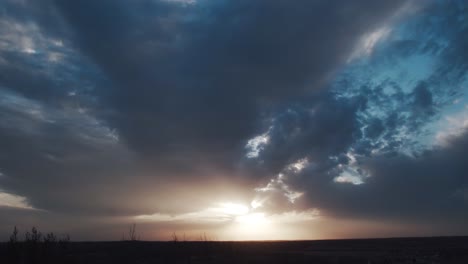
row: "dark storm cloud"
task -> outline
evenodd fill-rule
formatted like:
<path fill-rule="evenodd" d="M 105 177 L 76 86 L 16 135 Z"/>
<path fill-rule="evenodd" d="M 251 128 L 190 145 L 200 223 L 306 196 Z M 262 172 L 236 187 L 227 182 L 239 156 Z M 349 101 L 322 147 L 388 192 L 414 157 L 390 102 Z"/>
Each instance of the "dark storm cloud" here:
<path fill-rule="evenodd" d="M 89 195 L 98 195 L 105 182 L 116 183 L 119 179 L 118 174 L 119 170 L 127 170 L 131 161 L 132 155 L 124 147 L 120 146 L 114 132 L 94 118 L 73 108 L 59 109 L 41 104 L 29 99 L 24 98 L 17 94 L 0 90 L 2 94 L 2 99 L 0 103 L 2 150 L 0 157 L 2 170 L 5 174 L 0 180 L 2 187 L 16 194 L 27 197 L 32 205 L 39 208 L 45 208 L 53 210 L 67 210 L 67 207 L 81 207 L 86 210 L 87 201 L 81 200 L 80 195 L 83 191 L 87 191 Z M 93 177 L 98 174 L 98 178 Z"/>
<path fill-rule="evenodd" d="M 269 142 L 261 152 L 261 165 L 271 173 L 278 171 L 290 164 L 304 157 L 308 157 L 316 162 L 320 164 L 327 163 L 330 156 L 334 156 L 338 153 L 345 153 L 355 141 L 361 138 L 361 134 L 357 115 L 359 109 L 365 107 L 366 101 L 365 97 L 348 98 L 345 100 L 334 99 L 329 93 L 321 93 L 315 96 L 307 98 L 307 104 L 292 106 L 284 112 L 276 114 L 272 122 L 268 124 L 271 128 L 268 130 Z"/>
<path fill-rule="evenodd" d="M 0 155 L 1 171 L 0 183 L 2 190 L 25 197 L 31 206 L 56 212 L 81 215 L 127 215 L 150 214 L 156 211 L 175 213 L 179 211 L 196 210 L 209 202 L 210 197 L 197 197 L 197 192 L 203 193 L 206 181 L 215 174 L 225 174 L 220 171 L 212 171 L 191 166 L 189 170 L 185 168 L 176 168 L 162 164 L 155 165 L 141 160 L 140 156 L 121 143 L 116 131 L 109 128 L 106 123 L 94 117 L 91 112 L 83 111 L 72 106 L 55 107 L 45 105 L 34 100 L 27 99 L 16 93 L 1 90 L 0 109 L 0 135 L 2 139 L 2 151 Z M 220 190 L 210 192 L 213 197 L 232 196 L 231 186 L 213 179 L 209 183 Z M 190 189 L 186 186 L 179 186 L 174 178 L 185 184 L 190 183 Z M 175 197 L 171 197 L 172 192 L 181 192 Z M 199 181 L 195 182 L 191 177 Z"/>
<path fill-rule="evenodd" d="M 399 6 L 398 2 L 379 4 L 369 1 L 334 4 L 330 2 L 300 1 L 293 4 L 285 1 L 227 1 L 216 3 L 204 1 L 188 6 L 175 5 L 167 2 L 143 1 L 133 3 L 114 1 L 102 1 L 98 2 L 59 2 L 58 7 L 74 31 L 81 50 L 95 61 L 115 82 L 115 88 L 104 100 L 119 113 L 110 119 L 133 147 L 154 154 L 160 154 L 160 150 L 175 148 L 203 149 L 207 152 L 235 148 L 253 132 L 259 106 L 286 97 L 292 97 L 307 89 L 318 89 L 328 76 L 346 57 L 361 34 L 369 30 Z"/>
<path fill-rule="evenodd" d="M 410 221 L 425 223 L 448 225 L 455 224 L 459 225 L 468 219 L 466 194 L 467 186 L 466 172 L 467 168 L 464 158 L 466 154 L 467 135 L 463 134 L 460 138 L 455 139 L 450 146 L 434 149 L 416 157 L 410 157 L 403 155 L 388 158 L 373 158 L 361 160 L 362 169 L 372 175 L 363 185 L 337 184 L 331 181 L 330 176 L 323 171 L 315 170 L 304 171 L 302 177 L 301 184 L 309 186 L 305 195 L 310 202 L 309 206 L 313 206 L 323 209 L 322 213 L 333 217 L 342 218 L 389 220 L 402 223 Z M 467 232 L 466 228 L 462 228 L 463 232 Z"/>

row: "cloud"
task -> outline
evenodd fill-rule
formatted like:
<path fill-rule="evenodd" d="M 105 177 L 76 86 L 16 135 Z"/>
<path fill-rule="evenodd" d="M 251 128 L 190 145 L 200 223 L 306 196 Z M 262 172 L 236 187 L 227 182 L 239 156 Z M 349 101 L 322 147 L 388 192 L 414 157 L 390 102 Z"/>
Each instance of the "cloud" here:
<path fill-rule="evenodd" d="M 460 20 L 464 19 L 460 12 L 464 8 L 451 5 L 436 5 L 424 8 L 421 13 L 394 28 L 385 42 L 375 46 L 372 54 L 349 63 L 337 76 L 326 93 L 289 104 L 279 112 L 267 117 L 269 141 L 255 159 L 260 162 L 255 166 L 265 167 L 274 182 L 281 174 L 281 184 L 303 195 L 298 200 L 297 205 L 285 202 L 287 191 L 280 188 L 273 188 L 279 195 L 267 199 L 276 205 L 276 210 L 290 210 L 294 208 L 318 208 L 324 216 L 349 219 L 373 219 L 380 221 L 391 219 L 399 223 L 409 223 L 413 221 L 424 223 L 434 222 L 438 227 L 452 225 L 459 226 L 467 217 L 466 213 L 467 205 L 464 198 L 466 166 L 462 160 L 467 137 L 461 115 L 457 117 L 458 126 L 442 125 L 449 130 L 440 130 L 441 125 L 435 126 L 441 117 L 453 111 L 452 100 L 465 92 L 466 74 L 459 74 L 466 64 L 460 61 L 460 65 L 447 67 L 447 63 L 453 57 L 447 57 L 448 53 L 458 52 L 462 57 L 465 52 L 457 46 L 466 27 L 452 20 L 452 15 L 458 12 Z M 310 163 L 298 173 L 287 169 L 294 160 L 306 158 Z M 444 145 L 434 146 L 431 139 L 450 134 L 450 141 Z M 449 23 L 458 28 L 447 32 L 439 31 L 438 23 Z M 432 29 L 429 17 L 434 12 L 440 19 Z M 418 66 L 430 61 L 422 71 Z M 440 46 L 441 39 L 445 39 L 445 44 Z"/>
<path fill-rule="evenodd" d="M 391 30 L 388 26 L 382 26 L 382 27 L 370 33 L 365 34 L 358 43 L 357 47 L 355 49 L 351 54 L 350 59 L 349 57 L 348 62 L 350 62 L 355 59 L 364 56 L 369 56 L 371 55 L 373 51 L 375 46 L 380 42 L 385 40 L 388 35 L 390 34 Z"/>
<path fill-rule="evenodd" d="M 461 161 L 467 136 L 463 128 L 454 133 L 433 129 L 440 116 L 450 116 L 449 105 L 457 98 L 464 98 L 463 90 L 468 62 L 465 50 L 467 25 L 465 4 L 429 2 L 422 5 L 406 1 L 293 1 L 122 1 L 45 1 L 7 1 L 1 4 L 0 29 L 0 166 L 0 188 L 9 194 L 24 197 L 30 206 L 58 214 L 104 219 L 111 216 L 125 221 L 136 215 L 186 216 L 192 212 L 203 212 L 215 201 L 238 200 L 271 214 L 318 211 L 326 217 L 373 218 L 423 219 L 439 208 L 456 222 L 464 218 L 466 182 L 461 178 L 466 169 Z M 437 133 L 451 135 L 444 146 L 435 146 L 430 142 Z"/>
<path fill-rule="evenodd" d="M 162 1 L 143 1 L 139 2 L 107 1 L 61 2 L 45 1 L 41 5 L 6 3 L 3 8 L 9 11 L 2 21 L 11 25 L 2 29 L 9 32 L 2 37 L 5 47 L 1 56 L 11 62 L 2 69 L 11 73 L 3 76 L 4 95 L 11 96 L 4 106 L 14 113 L 9 118 L 17 124 L 2 130 L 11 143 L 20 140 L 36 147 L 26 150 L 26 144 L 11 144 L 12 155 L 4 160 L 14 159 L 13 165 L 4 168 L 9 176 L 4 187 L 26 196 L 35 205 L 46 209 L 71 208 L 86 210 L 84 203 L 67 195 L 65 200 L 58 198 L 59 192 L 48 194 L 59 199 L 44 199 L 32 190 L 47 180 L 46 188 L 63 189 L 70 179 L 79 186 L 76 190 L 92 191 L 98 201 L 109 202 L 99 191 L 112 175 L 123 182 L 132 181 L 130 176 L 114 176 L 127 174 L 159 176 L 133 176 L 142 181 L 177 181 L 176 178 L 201 177 L 192 172 L 205 167 L 232 175 L 250 174 L 237 168 L 245 140 L 252 134 L 264 106 L 297 95 L 308 89 L 319 90 L 322 82 L 344 59 L 355 41 L 385 14 L 391 14 L 400 4 L 374 5 L 372 1 L 336 5 L 303 1 L 293 5 L 280 1 L 272 3 L 244 1 L 214 3 L 202 1 L 185 6 Z M 29 172 L 16 164 L 28 156 L 34 163 Z M 12 109 L 11 97 L 26 107 Z M 29 43 L 34 52 L 24 52 L 21 42 Z M 44 71 L 37 71 L 31 64 L 42 66 Z M 90 173 L 96 182 L 88 186 Z M 326 30 L 321 25 L 327 21 L 332 21 Z M 115 208 L 123 205 L 117 202 L 110 207 Z"/>
<path fill-rule="evenodd" d="M 437 132 L 435 139 L 437 145 L 445 146 L 450 145 L 453 140 L 456 140 L 463 135 L 468 128 L 468 106 L 465 105 L 464 109 L 457 113 L 449 116 L 446 116 L 443 121 L 443 129 Z"/>
<path fill-rule="evenodd" d="M 111 118 L 113 125 L 119 129 L 132 147 L 156 155 L 160 152 L 178 152 L 180 147 L 204 149 L 208 152 L 232 149 L 239 146 L 239 142 L 253 133 L 259 106 L 281 98 L 295 96 L 308 89 L 317 90 L 325 79 L 344 58 L 354 41 L 367 30 L 369 22 L 379 20 L 381 14 L 389 13 L 399 6 L 395 3 L 376 7 L 369 0 L 356 3 L 360 8 L 346 4 L 334 5 L 323 3 L 298 2 L 293 5 L 282 1 L 268 3 L 245 1 L 212 3 L 203 1 L 196 5 L 183 8 L 156 1 L 138 3 L 129 8 L 122 2 L 95 2 L 59 4 L 59 8 L 75 33 L 80 50 L 92 59 L 116 84 L 111 94 L 103 99 L 117 112 Z M 92 10 L 84 18 L 80 9 Z M 326 31 L 320 25 L 329 21 Z M 133 32 L 130 28 L 138 28 L 138 34 Z M 109 47 L 106 43 L 119 43 Z M 311 10 L 315 15 L 301 10 Z M 360 16 L 360 20 L 349 19 Z"/>
<path fill-rule="evenodd" d="M 0 192 L 0 206 L 6 206 L 11 207 L 29 209 L 33 209 L 25 202 L 25 198 L 19 196 L 6 193 Z"/>

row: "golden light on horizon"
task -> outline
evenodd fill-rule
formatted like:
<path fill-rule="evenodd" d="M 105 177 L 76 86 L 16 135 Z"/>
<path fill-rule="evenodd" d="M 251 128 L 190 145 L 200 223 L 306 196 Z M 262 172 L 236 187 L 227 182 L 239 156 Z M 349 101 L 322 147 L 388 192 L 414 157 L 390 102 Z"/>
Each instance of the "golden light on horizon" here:
<path fill-rule="evenodd" d="M 212 203 L 201 210 L 171 215 L 158 213 L 150 215 L 141 215 L 134 217 L 137 223 L 156 224 L 166 224 L 172 222 L 184 227 L 183 230 L 178 228 L 174 229 L 169 233 L 162 232 L 159 236 L 163 239 L 170 236 L 173 232 L 186 234 L 189 240 L 197 239 L 200 233 L 206 233 L 208 237 L 217 240 L 235 240 L 239 241 L 246 240 L 273 240 L 304 239 L 317 236 L 311 233 L 311 229 L 305 232 L 300 228 L 304 226 L 313 226 L 312 222 L 316 221 L 320 214 L 316 209 L 303 212 L 290 211 L 273 213 L 265 210 L 261 205 L 256 207 L 251 204 L 244 203 L 230 200 L 224 200 L 224 201 Z M 211 225 L 214 228 L 206 228 Z"/>
<path fill-rule="evenodd" d="M 249 207 L 245 205 L 241 204 L 233 203 L 222 203 L 222 211 L 227 214 L 231 216 L 231 220 L 230 224 L 226 228 L 227 233 L 229 234 L 228 236 L 236 240 L 264 240 L 273 239 L 272 235 L 273 231 L 272 225 L 272 221 L 270 221 L 265 213 L 261 212 L 257 212 L 254 207 Z"/>

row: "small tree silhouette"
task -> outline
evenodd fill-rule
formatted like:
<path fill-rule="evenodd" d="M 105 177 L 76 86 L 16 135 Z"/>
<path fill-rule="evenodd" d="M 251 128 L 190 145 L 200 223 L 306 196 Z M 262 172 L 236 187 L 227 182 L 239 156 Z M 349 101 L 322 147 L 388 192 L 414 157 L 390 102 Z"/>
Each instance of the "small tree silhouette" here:
<path fill-rule="evenodd" d="M 178 242 L 179 240 L 177 234 L 174 232 L 173 231 L 172 238 L 173 243 L 174 242 Z"/>
<path fill-rule="evenodd" d="M 13 232 L 10 236 L 9 241 L 10 243 L 14 243 L 18 242 L 18 234 L 19 232 L 16 226 L 14 226 L 14 228 Z"/>
<path fill-rule="evenodd" d="M 53 234 L 55 233 L 51 232 L 49 234 L 48 232 L 44 238 L 44 242 L 47 243 L 53 243 L 57 242 L 57 237 Z"/>
<path fill-rule="evenodd" d="M 129 240 L 132 241 L 136 241 L 140 238 L 137 236 L 136 229 L 136 224 L 134 223 L 130 226 L 128 234 L 129 236 Z"/>
<path fill-rule="evenodd" d="M 41 231 L 40 233 L 36 227 L 32 227 L 31 234 L 32 234 L 31 237 L 32 242 L 38 243 L 36 242 L 41 242 L 42 236 Z"/>
<path fill-rule="evenodd" d="M 205 242 L 209 241 L 208 240 L 206 233 L 207 232 L 203 232 L 203 234 L 200 234 L 199 240 Z"/>

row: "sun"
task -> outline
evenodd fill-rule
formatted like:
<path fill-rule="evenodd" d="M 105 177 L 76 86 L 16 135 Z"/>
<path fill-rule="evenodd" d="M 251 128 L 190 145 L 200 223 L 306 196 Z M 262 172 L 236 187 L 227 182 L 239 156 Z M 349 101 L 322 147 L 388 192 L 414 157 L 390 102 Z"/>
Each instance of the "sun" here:
<path fill-rule="evenodd" d="M 272 231 L 271 224 L 266 214 L 262 212 L 258 212 L 258 209 L 241 204 L 235 203 L 220 203 L 220 208 L 223 213 L 224 214 L 229 216 L 231 220 L 230 224 L 226 231 L 230 233 L 229 237 L 235 237 L 235 240 L 256 240 L 271 239 L 271 235 Z"/>
<path fill-rule="evenodd" d="M 220 205 L 222 213 L 231 216 L 233 220 L 237 223 L 247 225 L 253 225 L 262 224 L 267 222 L 267 220 L 264 213 L 258 212 L 252 212 L 253 209 L 241 204 L 235 203 L 221 203 Z"/>

